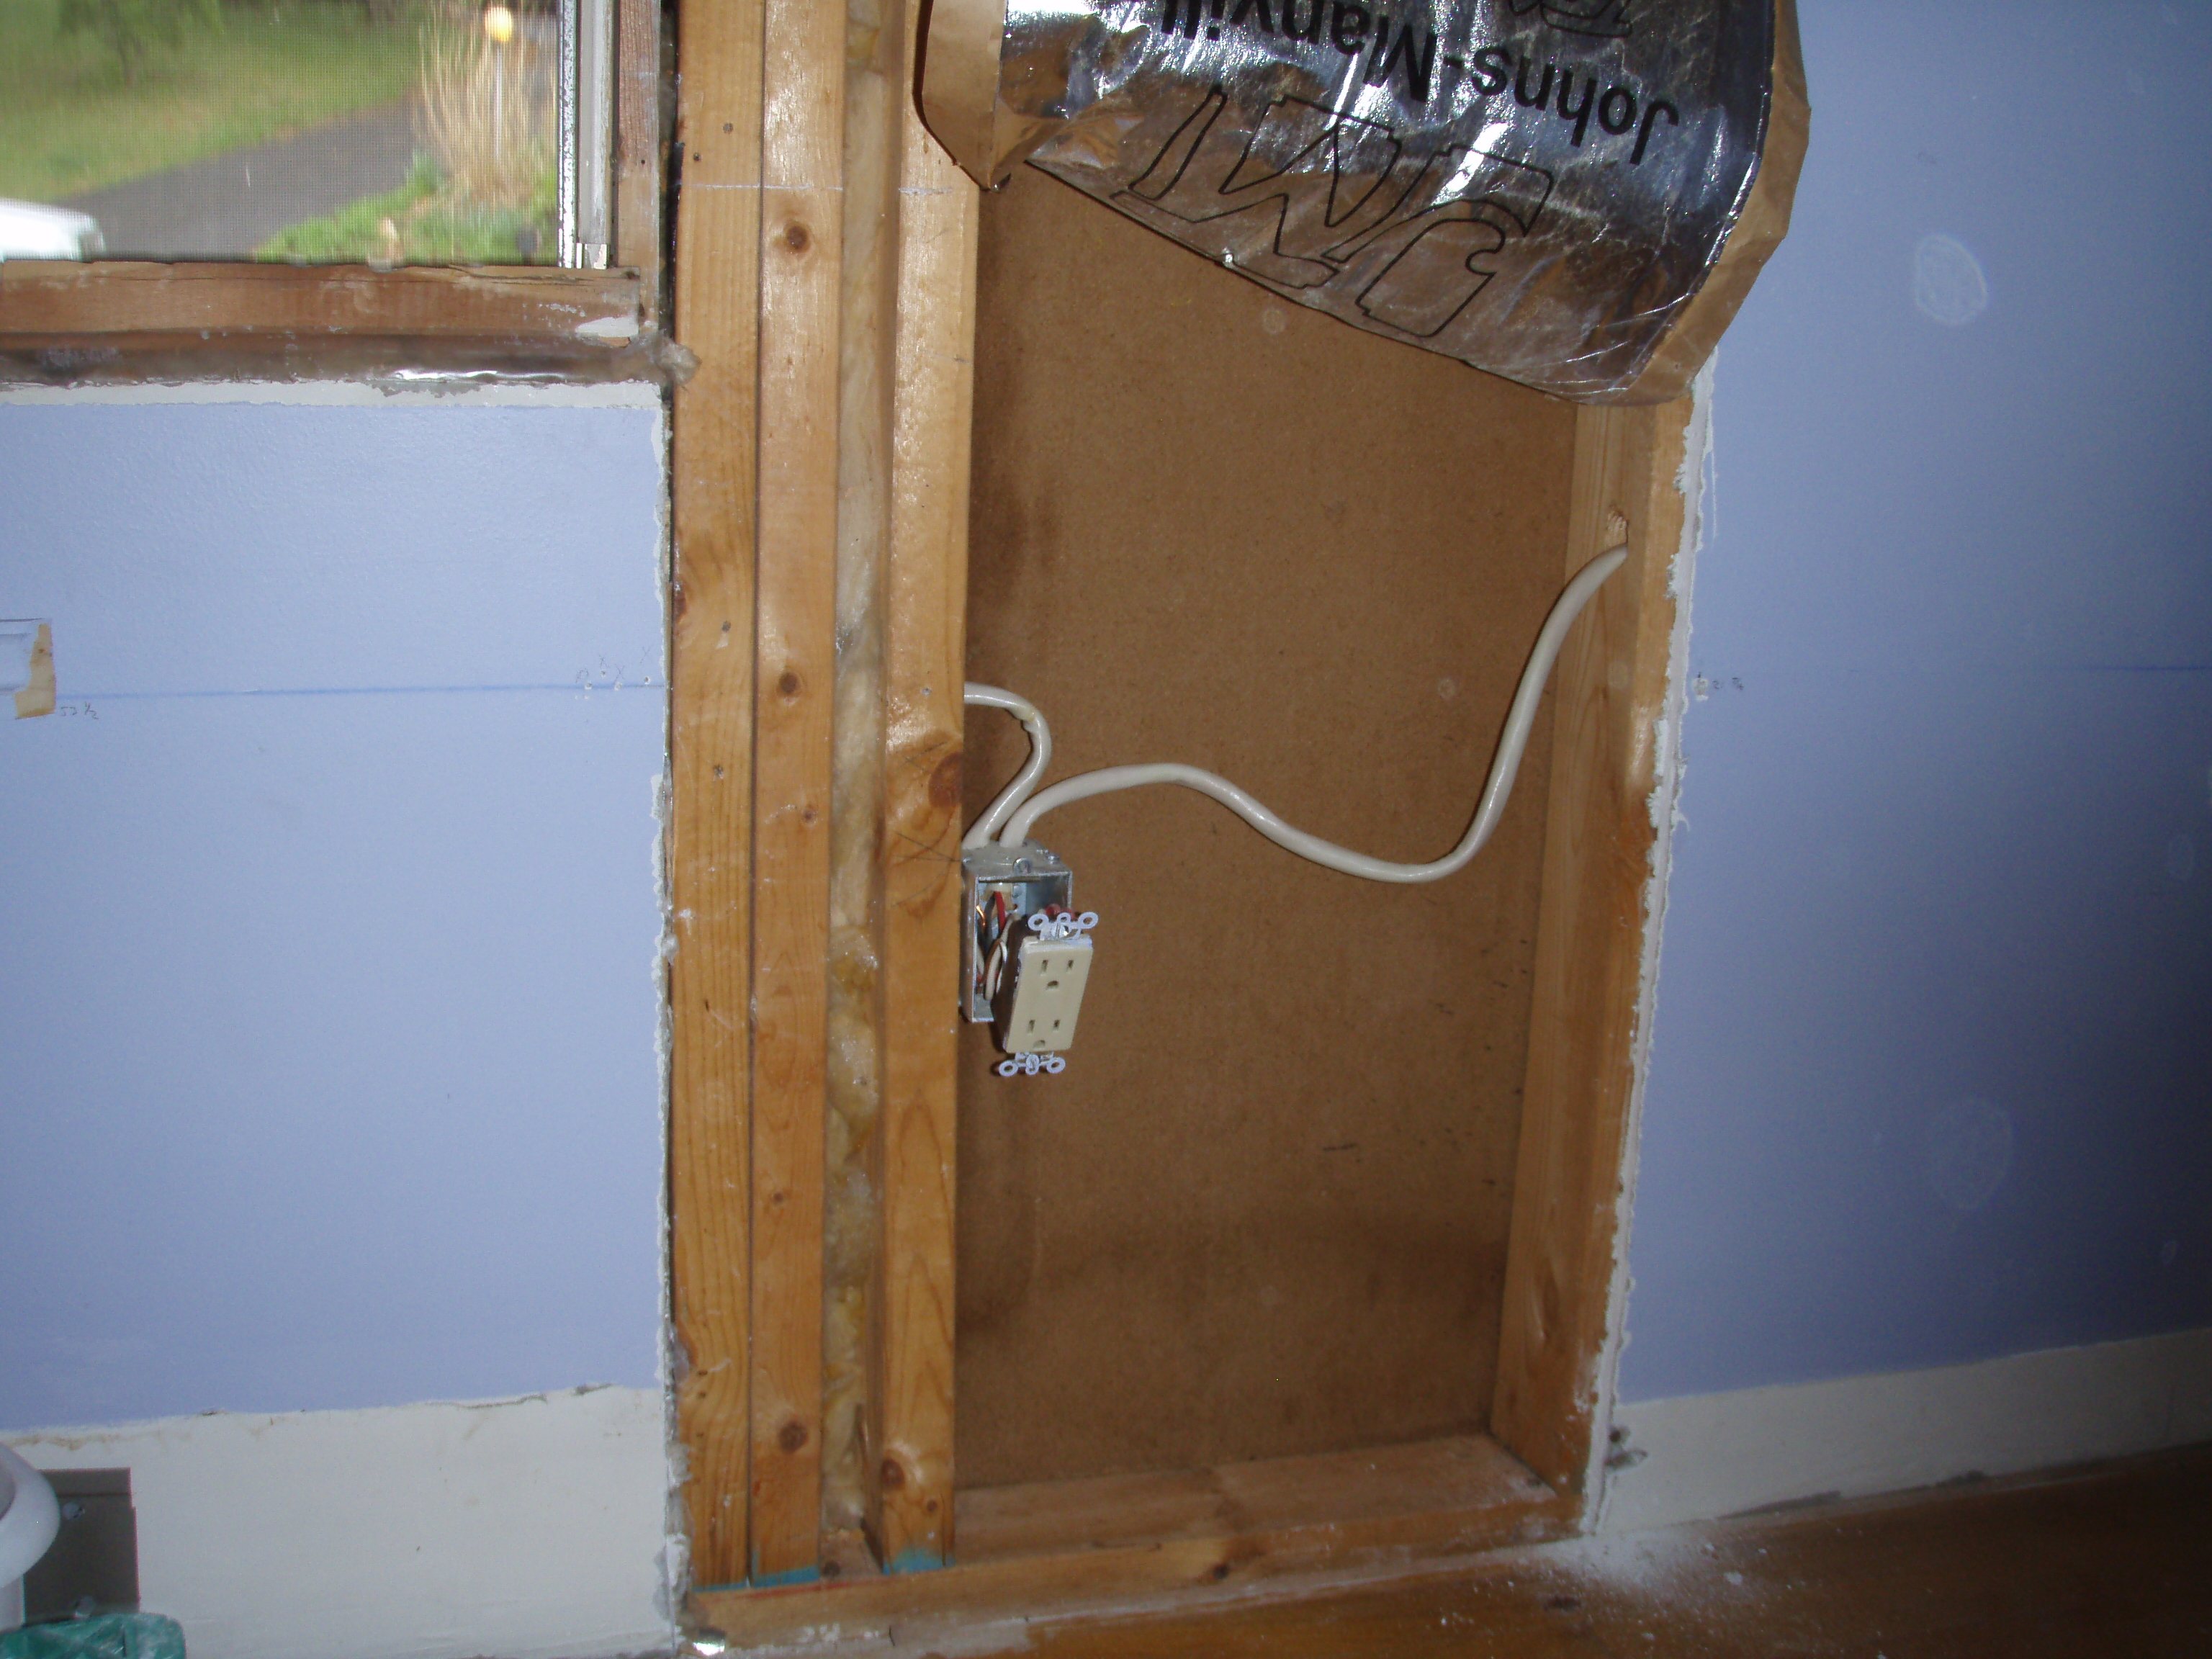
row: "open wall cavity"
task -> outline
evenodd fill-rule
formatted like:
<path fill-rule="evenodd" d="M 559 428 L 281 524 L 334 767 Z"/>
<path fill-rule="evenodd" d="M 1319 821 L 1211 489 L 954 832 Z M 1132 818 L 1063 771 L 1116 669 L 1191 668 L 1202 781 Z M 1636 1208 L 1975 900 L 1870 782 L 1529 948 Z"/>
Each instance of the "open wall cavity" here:
<path fill-rule="evenodd" d="M 1326 1451 L 1481 1430 L 1489 1417 L 1528 1042 L 1550 743 L 1548 701 L 1501 829 L 1470 869 L 1431 886 L 1384 887 L 1302 863 L 1188 791 L 1154 788 L 1076 805 L 1043 820 L 1036 834 L 1074 867 L 1079 902 L 1103 917 L 1079 1043 L 1060 1076 L 1000 1079 L 983 1027 L 969 1028 L 961 1056 L 957 1375 L 960 1485 L 977 1487 Z M 1027 169 L 983 201 L 977 311 L 968 674 L 1033 697 L 1054 723 L 1056 775 L 1127 761 L 1181 759 L 1228 775 L 1303 828 L 1395 860 L 1435 857 L 1464 830 L 1528 646 L 1561 581 L 1577 425 L 1573 406 L 1303 312 Z M 977 808 L 1019 763 L 1019 728 L 980 710 L 969 720 L 966 799 Z"/>
<path fill-rule="evenodd" d="M 693 1589 L 687 1615 L 735 1644 L 858 1619 L 1062 1611 L 1309 1571 L 1397 1567 L 1579 1525 L 1603 1438 L 1622 1153 L 1632 1087 L 1673 609 L 1687 409 L 1574 410 L 1304 315 L 1034 175 L 984 203 L 905 111 L 893 193 L 854 136 L 883 112 L 845 15 L 770 0 L 762 11 L 687 4 L 678 329 L 701 367 L 675 393 L 671 752 L 672 1273 Z M 1475 867 L 1435 888 L 1365 887 L 1299 866 L 1194 798 L 1133 793 L 1053 815 L 1042 827 L 1106 921 L 1073 1071 L 1018 1084 L 989 1076 L 955 1019 L 962 817 L 1013 764 L 1013 728 L 980 718 L 964 763 L 960 680 L 999 679 L 1046 705 L 1067 769 L 1171 757 L 1228 772 L 1315 831 L 1398 859 L 1434 856 L 1463 829 L 1533 633 L 1566 576 L 1625 542 L 1626 560 L 1570 629 L 1513 808 Z M 873 1200 L 863 1320 L 825 1332 L 848 1107 L 825 1077 L 826 1018 L 876 1064 L 872 1129 L 851 1143 Z M 873 896 L 878 969 L 846 983 L 834 939 Z M 859 704 L 880 709 L 880 835 L 864 787 Z M 879 592 L 880 691 L 849 605 Z M 886 203 L 871 242 L 844 211 L 859 195 Z"/>

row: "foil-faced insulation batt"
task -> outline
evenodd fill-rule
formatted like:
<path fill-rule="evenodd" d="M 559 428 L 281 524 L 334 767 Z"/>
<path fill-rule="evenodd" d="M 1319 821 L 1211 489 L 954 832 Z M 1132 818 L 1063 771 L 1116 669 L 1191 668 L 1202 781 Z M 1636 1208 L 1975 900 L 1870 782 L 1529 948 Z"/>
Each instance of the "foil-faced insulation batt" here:
<path fill-rule="evenodd" d="M 1785 228 L 1808 121 L 1791 0 L 935 0 L 924 64 L 923 105 L 933 131 L 971 175 L 993 185 L 1023 160 L 1282 295 L 1368 330 L 1569 398 L 1596 402 L 1654 401 L 1679 394 L 1710 350 Z"/>

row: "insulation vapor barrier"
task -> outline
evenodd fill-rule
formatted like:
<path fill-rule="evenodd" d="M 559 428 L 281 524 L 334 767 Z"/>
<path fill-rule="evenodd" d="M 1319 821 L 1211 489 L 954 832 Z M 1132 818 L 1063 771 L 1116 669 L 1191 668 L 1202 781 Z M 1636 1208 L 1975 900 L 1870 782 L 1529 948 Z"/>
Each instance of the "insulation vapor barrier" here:
<path fill-rule="evenodd" d="M 1791 0 L 935 0 L 924 64 L 923 106 L 933 132 L 969 173 L 992 186 L 1023 160 L 1283 296 L 1362 328 L 1571 398 L 1598 402 L 1660 402 L 1684 392 L 1785 229 L 1808 120 Z"/>

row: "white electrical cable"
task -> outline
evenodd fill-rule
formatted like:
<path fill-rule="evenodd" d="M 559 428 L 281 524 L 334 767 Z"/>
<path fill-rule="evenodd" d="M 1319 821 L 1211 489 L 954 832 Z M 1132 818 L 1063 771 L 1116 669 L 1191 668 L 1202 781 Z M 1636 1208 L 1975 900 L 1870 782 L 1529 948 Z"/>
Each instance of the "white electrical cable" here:
<path fill-rule="evenodd" d="M 987 844 L 1038 782 L 1049 763 L 1051 753 L 1050 731 L 1042 714 L 1024 698 L 1000 688 L 971 682 L 963 686 L 963 701 L 966 705 L 995 708 L 1014 714 L 1021 722 L 1031 738 L 1032 751 L 1029 761 L 966 834 L 962 843 L 964 849 Z"/>
<path fill-rule="evenodd" d="M 1425 864 L 1393 863 L 1352 851 L 1292 827 L 1238 787 L 1215 774 L 1180 763 L 1133 764 L 1103 769 L 1063 780 L 1015 807 L 1028 780 L 1043 769 L 1035 760 L 993 805 L 977 828 L 1008 811 L 998 839 L 1006 846 L 1026 842 L 1036 820 L 1059 807 L 1096 795 L 1146 785 L 1170 782 L 1195 790 L 1226 806 L 1279 846 L 1326 867 L 1363 878 L 1401 884 L 1423 883 L 1447 877 L 1465 866 L 1486 843 L 1504 811 L 1546 682 L 1568 630 L 1596 588 L 1626 562 L 1628 550 L 1624 544 L 1601 554 L 1578 573 L 1555 602 L 1537 637 L 1519 684 L 1473 821 L 1458 845 L 1442 859 Z M 993 704 L 1021 714 L 1029 705 L 1003 691 L 1007 702 Z M 977 830 L 971 830 L 964 845 L 976 845 Z"/>

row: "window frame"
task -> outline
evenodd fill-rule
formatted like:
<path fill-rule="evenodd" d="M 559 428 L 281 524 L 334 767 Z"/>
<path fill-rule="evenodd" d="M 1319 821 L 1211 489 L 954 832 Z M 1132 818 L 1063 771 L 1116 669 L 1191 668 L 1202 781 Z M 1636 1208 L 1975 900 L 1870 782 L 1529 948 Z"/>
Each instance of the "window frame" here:
<path fill-rule="evenodd" d="M 223 378 L 277 372 L 283 379 L 395 369 L 547 374 L 574 379 L 655 378 L 666 373 L 656 342 L 663 313 L 661 21 L 659 0 L 563 0 L 560 264 L 525 266 L 308 264 L 240 261 L 9 260 L 0 262 L 0 380 L 63 380 L 118 378 Z M 605 135 L 587 158 L 577 140 Z"/>

